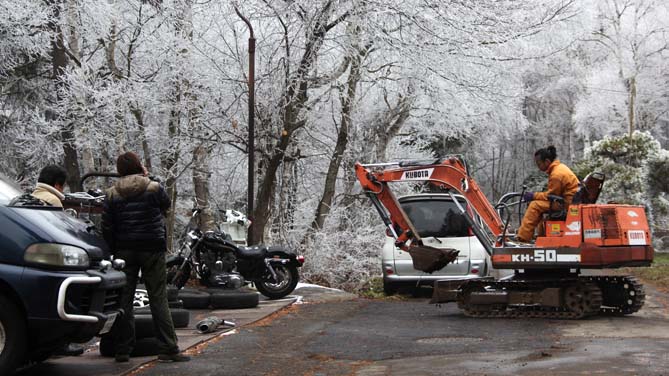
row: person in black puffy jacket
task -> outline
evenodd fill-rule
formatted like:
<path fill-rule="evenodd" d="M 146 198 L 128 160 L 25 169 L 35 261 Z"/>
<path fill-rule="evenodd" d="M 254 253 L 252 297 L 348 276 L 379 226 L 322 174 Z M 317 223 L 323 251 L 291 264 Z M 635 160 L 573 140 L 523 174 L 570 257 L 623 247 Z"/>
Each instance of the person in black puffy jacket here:
<path fill-rule="evenodd" d="M 157 338 L 161 344 L 158 361 L 186 361 L 190 358 L 179 353 L 177 338 L 169 310 L 167 296 L 165 255 L 166 247 L 166 230 L 164 216 L 170 205 L 170 201 L 163 187 L 157 182 L 150 180 L 136 153 L 126 152 L 117 158 L 117 171 L 121 177 L 106 193 L 102 218 L 103 235 L 115 257 L 126 260 L 125 272 L 127 277 L 127 283 L 121 295 L 121 307 L 125 313 L 118 319 L 112 330 L 116 345 L 116 362 L 127 362 L 135 344 L 135 330 L 133 310 L 134 296 L 140 269 L 149 295 L 150 306 Z"/>

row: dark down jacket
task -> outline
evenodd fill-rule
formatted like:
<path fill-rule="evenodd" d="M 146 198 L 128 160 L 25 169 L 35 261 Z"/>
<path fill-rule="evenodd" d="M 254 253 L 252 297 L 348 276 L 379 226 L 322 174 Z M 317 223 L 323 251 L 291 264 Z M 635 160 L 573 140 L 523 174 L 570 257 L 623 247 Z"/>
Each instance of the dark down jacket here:
<path fill-rule="evenodd" d="M 164 214 L 170 206 L 170 201 L 163 187 L 159 184 L 142 175 L 129 175 L 119 179 L 106 193 L 102 218 L 103 235 L 113 252 L 117 250 L 150 251 L 166 251 L 166 232 Z"/>

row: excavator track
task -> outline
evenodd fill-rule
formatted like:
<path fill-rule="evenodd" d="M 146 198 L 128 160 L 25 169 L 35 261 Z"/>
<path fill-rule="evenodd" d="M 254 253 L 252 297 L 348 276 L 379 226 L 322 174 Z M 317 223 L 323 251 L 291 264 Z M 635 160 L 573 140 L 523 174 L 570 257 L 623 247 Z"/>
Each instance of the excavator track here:
<path fill-rule="evenodd" d="M 600 314 L 607 315 L 622 315 L 634 313 L 643 306 L 645 295 L 643 287 L 635 278 L 627 276 L 581 276 L 577 278 L 539 281 L 513 280 L 503 281 L 473 281 L 466 283 L 458 294 L 457 303 L 467 316 L 481 318 L 536 318 L 559 319 L 579 319 Z M 562 304 L 558 307 L 535 304 L 517 304 L 513 305 L 504 303 L 480 304 L 472 303 L 471 294 L 475 293 L 480 297 L 484 297 L 488 294 L 494 295 L 500 292 L 527 293 L 535 293 L 550 288 L 560 288 L 561 300 Z"/>
<path fill-rule="evenodd" d="M 635 277 L 629 276 L 593 276 L 581 278 L 587 278 L 598 285 L 602 292 L 603 298 L 602 306 L 600 309 L 600 314 L 605 315 L 612 315 L 616 316 L 632 314 L 640 310 L 645 301 L 645 290 L 643 286 Z"/>

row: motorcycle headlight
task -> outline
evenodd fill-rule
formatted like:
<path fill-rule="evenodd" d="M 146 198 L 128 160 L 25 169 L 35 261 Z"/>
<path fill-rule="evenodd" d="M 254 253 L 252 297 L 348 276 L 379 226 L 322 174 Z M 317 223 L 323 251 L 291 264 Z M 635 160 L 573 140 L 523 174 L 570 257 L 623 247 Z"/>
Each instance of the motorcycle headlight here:
<path fill-rule="evenodd" d="M 29 246 L 26 250 L 24 256 L 24 261 L 47 266 L 60 266 L 78 268 L 86 268 L 90 266 L 89 256 L 85 250 L 76 246 L 52 243 L 37 243 Z"/>

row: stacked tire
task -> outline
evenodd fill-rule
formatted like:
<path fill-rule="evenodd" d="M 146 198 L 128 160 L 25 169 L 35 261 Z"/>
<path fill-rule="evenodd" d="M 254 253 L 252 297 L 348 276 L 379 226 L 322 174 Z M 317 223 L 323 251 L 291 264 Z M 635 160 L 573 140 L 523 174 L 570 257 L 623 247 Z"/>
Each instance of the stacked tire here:
<path fill-rule="evenodd" d="M 217 309 L 243 309 L 256 307 L 259 303 L 259 293 L 245 289 L 218 289 L 210 288 L 202 290 L 188 288 L 184 288 L 178 292 L 178 299 L 182 301 L 184 308 L 191 309 L 206 309 L 210 308 Z"/>
<path fill-rule="evenodd" d="M 190 320 L 190 313 L 187 309 L 242 309 L 256 307 L 259 303 L 259 296 L 257 292 L 246 289 L 218 289 L 210 288 L 203 290 L 188 288 L 179 290 L 174 287 L 168 287 L 168 303 L 175 328 L 187 328 Z M 136 306 L 134 309 L 136 342 L 131 357 L 157 355 L 160 344 L 154 333 L 153 322 L 149 304 L 145 306 Z M 111 334 L 101 336 L 99 351 L 102 356 L 115 357 L 115 341 Z"/>
<path fill-rule="evenodd" d="M 152 317 L 149 305 L 134 308 L 135 328 L 135 337 L 136 341 L 134 349 L 130 355 L 134 357 L 143 356 L 157 355 L 161 344 L 155 336 Z M 175 328 L 184 328 L 188 327 L 190 320 L 190 312 L 183 308 L 184 303 L 178 299 L 178 290 L 173 287 L 168 287 L 168 302 L 173 323 Z M 101 355 L 111 357 L 115 356 L 115 340 L 109 332 L 101 337 L 99 349 Z"/>

